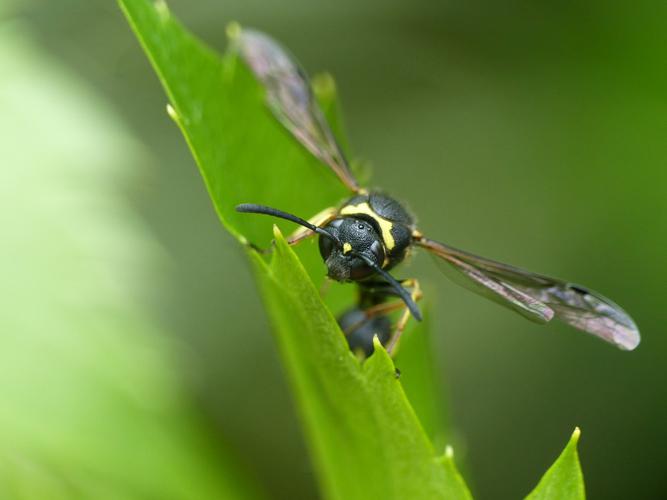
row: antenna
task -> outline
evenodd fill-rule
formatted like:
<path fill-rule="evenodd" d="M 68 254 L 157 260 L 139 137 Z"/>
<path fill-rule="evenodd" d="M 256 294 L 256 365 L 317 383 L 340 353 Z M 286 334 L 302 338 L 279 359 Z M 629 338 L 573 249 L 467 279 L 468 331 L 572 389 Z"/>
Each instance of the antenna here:
<path fill-rule="evenodd" d="M 272 216 L 293 222 L 305 227 L 316 233 L 331 239 L 339 248 L 343 247 L 342 242 L 337 237 L 325 230 L 295 215 L 270 207 L 257 204 L 245 203 L 236 206 L 236 211 L 243 213 L 252 213 Z"/>

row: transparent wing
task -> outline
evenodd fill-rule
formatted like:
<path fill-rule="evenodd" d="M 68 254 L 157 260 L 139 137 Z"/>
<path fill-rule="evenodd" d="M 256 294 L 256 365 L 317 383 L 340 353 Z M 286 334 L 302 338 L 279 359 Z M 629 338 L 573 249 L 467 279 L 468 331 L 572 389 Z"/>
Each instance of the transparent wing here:
<path fill-rule="evenodd" d="M 267 103 L 280 122 L 315 156 L 331 168 L 348 188 L 356 192 L 359 187 L 339 146 L 316 101 L 306 74 L 298 64 L 275 40 L 258 31 L 243 29 L 235 39 L 239 53 L 266 89 Z"/>
<path fill-rule="evenodd" d="M 539 322 L 548 322 L 553 316 L 578 329 L 592 334 L 625 350 L 632 350 L 640 343 L 640 335 L 637 326 L 628 314 L 620 307 L 608 299 L 597 293 L 580 286 L 480 257 L 422 237 L 417 243 L 442 259 L 447 265 L 442 267 L 446 273 L 464 286 L 505 306 L 513 309 L 530 319 Z"/>

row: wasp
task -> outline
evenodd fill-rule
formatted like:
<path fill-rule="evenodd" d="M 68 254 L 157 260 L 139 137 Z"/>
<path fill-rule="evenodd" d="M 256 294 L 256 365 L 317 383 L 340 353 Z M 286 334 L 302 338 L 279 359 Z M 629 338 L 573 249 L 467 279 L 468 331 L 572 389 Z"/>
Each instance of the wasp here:
<path fill-rule="evenodd" d="M 417 302 L 422 296 L 416 279 L 398 280 L 388 272 L 404 260 L 412 248 L 419 247 L 436 256 L 443 264 L 442 268 L 453 280 L 477 293 L 506 307 L 537 323 L 546 323 L 556 318 L 578 329 L 594 335 L 624 350 L 633 350 L 640 343 L 640 334 L 635 322 L 620 306 L 588 288 L 478 256 L 428 238 L 417 228 L 414 217 L 396 200 L 383 192 L 362 188 L 357 181 L 316 100 L 305 71 L 275 40 L 257 30 L 241 30 L 234 38 L 238 53 L 265 89 L 267 105 L 282 124 L 305 148 L 331 170 L 350 191 L 350 197 L 338 206 L 327 208 L 307 220 L 272 207 L 247 203 L 236 207 L 237 211 L 273 216 L 291 221 L 301 226 L 288 238 L 288 243 L 295 244 L 313 235 L 319 235 L 319 251 L 326 265 L 328 277 L 339 282 L 355 282 L 360 290 L 357 304 L 338 319 L 352 349 L 371 354 L 373 336 L 377 335 L 389 353 L 394 353 L 410 315 L 419 321 L 422 317 Z M 388 315 L 399 310 L 403 310 L 395 326 L 391 325 Z"/>

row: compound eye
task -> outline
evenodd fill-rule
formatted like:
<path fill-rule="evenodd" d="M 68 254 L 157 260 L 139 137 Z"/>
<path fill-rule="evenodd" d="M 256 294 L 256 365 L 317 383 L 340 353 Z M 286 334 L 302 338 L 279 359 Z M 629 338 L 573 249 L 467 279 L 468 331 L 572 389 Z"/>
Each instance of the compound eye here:
<path fill-rule="evenodd" d="M 334 248 L 334 244 L 332 240 L 327 237 L 319 236 L 319 248 L 321 256 L 325 260 L 330 256 Z"/>
<path fill-rule="evenodd" d="M 383 245 L 377 240 L 372 243 L 370 250 L 377 264 L 382 268 L 385 258 L 385 253 Z"/>

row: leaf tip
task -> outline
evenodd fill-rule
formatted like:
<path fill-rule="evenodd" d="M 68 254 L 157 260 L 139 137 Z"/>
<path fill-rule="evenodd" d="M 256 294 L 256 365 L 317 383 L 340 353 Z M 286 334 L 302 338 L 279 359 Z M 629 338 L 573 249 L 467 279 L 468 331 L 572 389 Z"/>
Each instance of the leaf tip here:
<path fill-rule="evenodd" d="M 324 72 L 325 73 L 320 73 L 314 76 L 312 80 L 312 87 L 315 94 L 321 99 L 334 99 L 336 92 L 336 86 L 335 81 L 333 77 L 330 73 Z"/>
<path fill-rule="evenodd" d="M 386 375 L 391 374 L 391 378 L 396 382 L 400 382 L 398 380 L 396 369 L 392 359 L 379 339 L 378 335 L 374 335 L 373 340 L 373 350 L 372 355 L 365 360 L 363 364 L 363 368 L 367 373 L 371 373 L 383 380 Z"/>
<path fill-rule="evenodd" d="M 226 35 L 231 42 L 239 38 L 240 34 L 241 36 L 242 29 L 241 25 L 237 21 L 233 21 L 228 23 L 225 29 Z"/>
<path fill-rule="evenodd" d="M 154 0 L 153 5 L 159 17 L 162 22 L 166 21 L 170 16 L 169 8 L 165 0 Z"/>
<path fill-rule="evenodd" d="M 532 500 L 556 498 L 563 498 L 585 500 L 585 489 L 583 477 L 579 460 L 577 446 L 581 434 L 580 427 L 575 427 L 570 439 L 563 450 L 557 458 L 544 474 L 536 486 L 526 498 L 526 500 Z"/>
<path fill-rule="evenodd" d="M 168 115 L 174 122 L 179 123 L 179 116 L 177 112 L 173 106 L 169 103 L 167 103 L 166 107 L 166 111 Z"/>
<path fill-rule="evenodd" d="M 274 224 L 273 227 L 273 234 L 277 241 L 281 241 L 284 239 L 282 233 L 277 225 Z"/>

